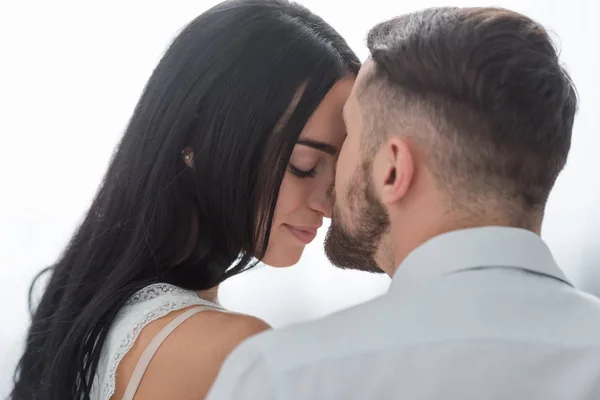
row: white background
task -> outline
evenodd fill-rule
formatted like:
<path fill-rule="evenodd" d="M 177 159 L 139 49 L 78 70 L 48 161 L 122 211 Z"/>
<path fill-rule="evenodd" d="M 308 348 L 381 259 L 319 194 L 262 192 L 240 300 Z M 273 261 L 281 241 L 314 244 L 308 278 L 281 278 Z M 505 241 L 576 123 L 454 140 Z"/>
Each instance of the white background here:
<path fill-rule="evenodd" d="M 52 1 L 0 0 L 0 283 L 1 326 L 0 335 L 0 399 L 8 393 L 12 373 L 29 319 L 26 309 L 26 293 L 32 277 L 40 269 L 55 261 L 89 204 L 102 177 L 112 151 L 124 129 L 145 82 L 170 41 L 185 24 L 217 1 L 161 1 L 105 0 L 101 2 L 56 0 Z M 543 234 L 559 262 L 572 279 L 586 289 L 600 293 L 600 189 L 598 152 L 600 148 L 600 7 L 595 0 L 507 0 L 490 3 L 475 1 L 452 2 L 371 0 L 352 4 L 341 0 L 301 1 L 337 28 L 363 60 L 367 55 L 364 38 L 368 29 L 378 22 L 402 13 L 430 6 L 453 5 L 499 5 L 522 12 L 542 22 L 560 38 L 562 57 L 579 89 L 581 107 L 576 123 L 570 160 L 551 197 Z M 334 270 L 322 254 L 322 232 L 317 241 L 308 247 L 301 262 L 291 269 L 279 270 L 264 267 L 231 280 L 222 286 L 221 300 L 228 308 L 262 317 L 276 327 L 326 314 L 370 298 L 386 290 L 388 277 Z"/>

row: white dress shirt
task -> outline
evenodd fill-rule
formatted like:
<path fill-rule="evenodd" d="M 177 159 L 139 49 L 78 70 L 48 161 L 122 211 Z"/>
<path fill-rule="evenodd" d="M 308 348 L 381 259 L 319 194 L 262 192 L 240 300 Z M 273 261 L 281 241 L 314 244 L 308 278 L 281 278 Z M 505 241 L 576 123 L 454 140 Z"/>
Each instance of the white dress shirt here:
<path fill-rule="evenodd" d="M 487 227 L 456 231 L 438 236 L 416 249 L 399 267 L 387 294 L 372 301 L 319 320 L 261 334 L 249 339 L 235 350 L 226 361 L 209 395 L 209 400 L 332 399 L 480 400 L 600 400 L 600 300 L 574 289 L 556 263 L 551 253 L 540 237 L 528 231 L 513 228 Z"/>

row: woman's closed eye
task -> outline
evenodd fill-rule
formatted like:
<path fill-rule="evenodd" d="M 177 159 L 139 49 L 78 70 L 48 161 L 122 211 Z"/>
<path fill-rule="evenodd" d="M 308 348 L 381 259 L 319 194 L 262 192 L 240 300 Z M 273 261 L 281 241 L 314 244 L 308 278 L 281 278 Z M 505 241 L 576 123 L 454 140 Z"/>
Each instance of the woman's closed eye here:
<path fill-rule="evenodd" d="M 291 164 L 289 164 L 289 168 L 290 172 L 291 172 L 298 177 L 303 179 L 307 178 L 311 178 L 315 176 L 316 176 L 316 169 L 314 168 L 309 169 L 311 170 L 306 170 L 298 168 Z"/>

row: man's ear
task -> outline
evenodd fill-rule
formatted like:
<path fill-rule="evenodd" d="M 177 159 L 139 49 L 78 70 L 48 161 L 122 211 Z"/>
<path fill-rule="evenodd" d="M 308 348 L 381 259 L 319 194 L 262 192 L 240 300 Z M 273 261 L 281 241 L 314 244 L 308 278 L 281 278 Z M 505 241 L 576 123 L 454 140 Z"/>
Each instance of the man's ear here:
<path fill-rule="evenodd" d="M 384 167 L 383 182 L 381 194 L 381 202 L 390 204 L 394 203 L 402 199 L 406 194 L 414 176 L 414 158 L 409 144 L 401 138 L 397 137 L 392 137 L 382 147 L 384 163 Z"/>

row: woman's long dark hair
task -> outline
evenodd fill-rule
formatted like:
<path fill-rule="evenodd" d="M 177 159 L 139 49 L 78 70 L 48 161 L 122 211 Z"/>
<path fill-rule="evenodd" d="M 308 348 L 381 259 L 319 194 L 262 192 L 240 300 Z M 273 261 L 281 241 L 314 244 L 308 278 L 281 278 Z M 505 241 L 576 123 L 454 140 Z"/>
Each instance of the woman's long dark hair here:
<path fill-rule="evenodd" d="M 113 320 L 126 301 L 134 292 L 151 283 L 166 282 L 191 290 L 209 289 L 254 265 L 264 254 L 280 185 L 296 140 L 308 119 L 334 83 L 348 73 L 357 74 L 359 61 L 338 33 L 321 19 L 302 7 L 284 0 L 236 0 L 224 2 L 199 16 L 178 35 L 150 77 L 91 207 L 61 257 L 51 269 L 51 276 L 33 316 L 24 352 L 16 372 L 12 399 L 88 399 L 103 343 Z M 181 156 L 184 149 L 193 150 L 193 168 L 188 167 Z M 287 109 L 297 93 L 302 93 L 296 106 L 288 116 Z"/>

